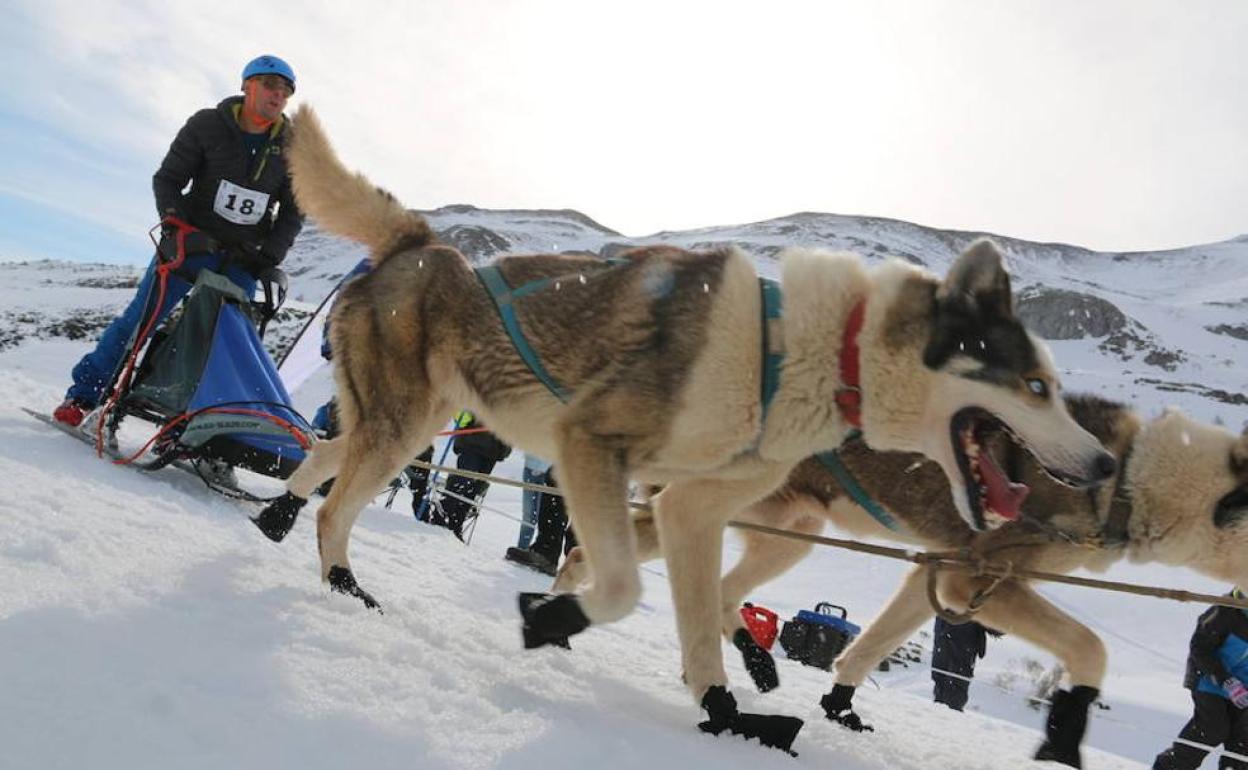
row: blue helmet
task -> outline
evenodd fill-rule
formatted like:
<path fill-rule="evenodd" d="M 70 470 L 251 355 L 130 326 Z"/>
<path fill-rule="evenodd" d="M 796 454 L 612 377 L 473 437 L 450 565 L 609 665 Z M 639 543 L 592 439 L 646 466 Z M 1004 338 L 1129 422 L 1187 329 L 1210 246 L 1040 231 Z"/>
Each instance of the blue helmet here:
<path fill-rule="evenodd" d="M 293 69 L 281 58 L 271 55 L 262 55 L 247 63 L 242 72 L 243 82 L 254 76 L 268 74 L 276 74 L 286 79 L 291 84 L 292 93 L 295 87 L 296 79 Z"/>

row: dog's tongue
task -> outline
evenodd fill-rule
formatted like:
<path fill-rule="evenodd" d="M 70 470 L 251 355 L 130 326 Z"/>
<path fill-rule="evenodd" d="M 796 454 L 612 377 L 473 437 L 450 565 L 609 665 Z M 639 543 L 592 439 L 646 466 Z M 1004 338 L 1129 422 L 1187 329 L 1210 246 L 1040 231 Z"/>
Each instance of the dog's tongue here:
<path fill-rule="evenodd" d="M 1013 520 L 1020 516 L 1022 503 L 1029 493 L 1029 487 L 1023 484 L 1010 481 L 996 464 L 990 454 L 986 451 L 979 454 L 980 475 L 985 487 L 987 506 L 1008 519 Z"/>

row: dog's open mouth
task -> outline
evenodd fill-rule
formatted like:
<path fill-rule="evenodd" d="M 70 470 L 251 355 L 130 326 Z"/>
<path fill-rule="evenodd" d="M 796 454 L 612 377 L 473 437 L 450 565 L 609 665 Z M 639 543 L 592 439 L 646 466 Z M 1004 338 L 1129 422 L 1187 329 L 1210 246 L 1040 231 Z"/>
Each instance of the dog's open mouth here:
<path fill-rule="evenodd" d="M 986 439 L 994 431 L 1009 430 L 988 411 L 975 407 L 968 407 L 955 414 L 950 425 L 953 448 L 963 478 L 976 527 L 989 528 L 1020 518 L 1022 504 L 1030 490 L 1027 485 L 1010 481 L 986 447 Z"/>

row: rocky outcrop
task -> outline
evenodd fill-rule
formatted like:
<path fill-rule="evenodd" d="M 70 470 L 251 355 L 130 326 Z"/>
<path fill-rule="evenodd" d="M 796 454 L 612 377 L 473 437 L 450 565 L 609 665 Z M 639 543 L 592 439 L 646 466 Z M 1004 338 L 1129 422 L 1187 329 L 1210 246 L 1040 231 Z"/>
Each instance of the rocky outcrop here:
<path fill-rule="evenodd" d="M 474 225 L 454 225 L 438 233 L 440 240 L 458 249 L 474 263 L 486 261 L 496 254 L 505 252 L 511 249 L 512 245 L 506 238 L 493 231 L 483 227 Z"/>
<path fill-rule="evenodd" d="M 1143 355 L 1143 363 L 1168 371 L 1174 371 L 1187 357 L 1183 352 L 1164 348 L 1147 328 L 1128 317 L 1109 301 L 1089 294 L 1040 286 L 1031 286 L 1021 292 L 1016 302 L 1017 314 L 1030 329 L 1047 340 L 1071 340 L 1087 338 L 1103 338 L 1098 347 L 1100 351 L 1127 361 Z"/>
<path fill-rule="evenodd" d="M 1144 354 L 1143 363 L 1173 372 L 1177 369 L 1178 365 L 1187 360 L 1187 355 L 1180 351 L 1170 350 L 1159 344 L 1155 336 L 1139 323 L 1132 320 L 1123 329 L 1108 336 L 1098 345 L 1098 349 L 1104 353 L 1114 355 L 1125 361 L 1130 361 L 1140 354 Z"/>
<path fill-rule="evenodd" d="M 1133 381 L 1138 384 L 1151 386 L 1162 391 L 1196 394 L 1223 403 L 1242 406 L 1248 404 L 1248 396 L 1242 393 L 1234 393 L 1196 383 L 1164 381 L 1150 378 L 1137 378 Z"/>
<path fill-rule="evenodd" d="M 50 315 L 34 310 L 0 312 L 0 350 L 15 347 L 27 339 L 48 339 L 61 338 L 71 340 L 96 339 L 120 312 L 114 307 L 69 309 L 64 314 Z"/>
<path fill-rule="evenodd" d="M 1046 339 L 1059 340 L 1106 337 L 1127 330 L 1128 317 L 1109 301 L 1087 294 L 1068 290 L 1047 288 L 1042 286 L 1031 286 L 1019 294 L 1016 304 L 1017 314 L 1032 331 Z"/>
<path fill-rule="evenodd" d="M 1248 341 L 1248 324 L 1235 325 L 1223 324 L 1219 324 L 1215 326 L 1209 326 L 1203 327 L 1210 332 L 1216 334 L 1229 336 L 1241 340 Z"/>

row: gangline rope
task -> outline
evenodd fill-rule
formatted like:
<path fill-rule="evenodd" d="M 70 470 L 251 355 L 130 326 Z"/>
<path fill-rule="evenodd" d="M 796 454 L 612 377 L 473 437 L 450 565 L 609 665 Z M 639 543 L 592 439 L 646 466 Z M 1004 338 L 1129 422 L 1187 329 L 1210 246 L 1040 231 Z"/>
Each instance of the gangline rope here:
<path fill-rule="evenodd" d="M 918 551 L 792 531 L 754 523 L 732 520 L 726 526 L 792 539 L 944 569 L 970 572 L 976 575 L 1001 579 L 1022 579 L 1044 581 L 1177 601 L 1226 606 L 1248 610 L 1248 600 L 1171 588 L 1135 584 L 1052 573 L 998 564 L 974 558 L 968 551 Z M 562 496 L 562 491 L 557 488 L 415 460 L 410 465 L 517 488 Z M 638 511 L 649 512 L 652 508 L 645 502 L 629 501 L 629 506 Z"/>

